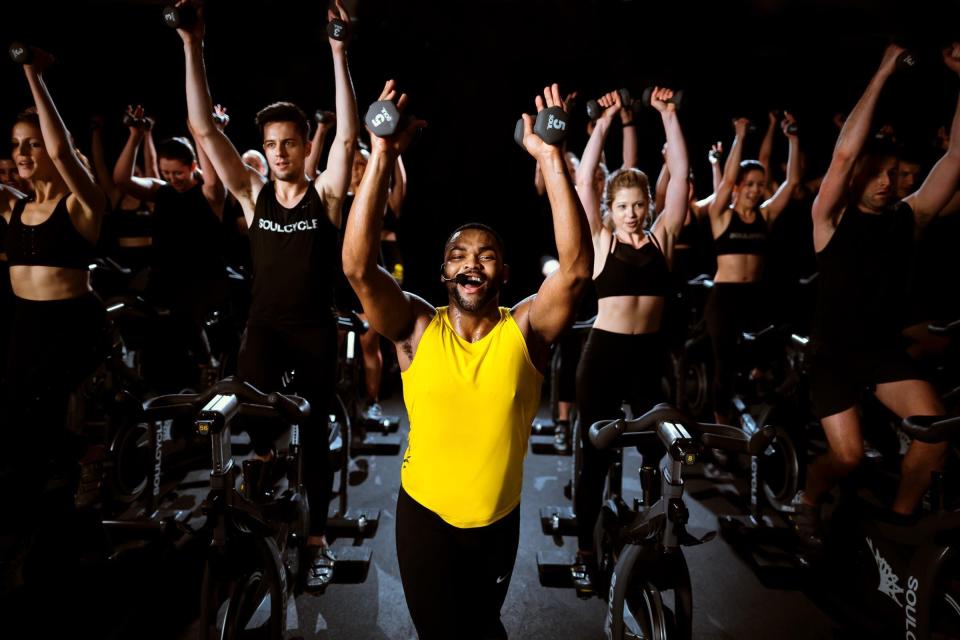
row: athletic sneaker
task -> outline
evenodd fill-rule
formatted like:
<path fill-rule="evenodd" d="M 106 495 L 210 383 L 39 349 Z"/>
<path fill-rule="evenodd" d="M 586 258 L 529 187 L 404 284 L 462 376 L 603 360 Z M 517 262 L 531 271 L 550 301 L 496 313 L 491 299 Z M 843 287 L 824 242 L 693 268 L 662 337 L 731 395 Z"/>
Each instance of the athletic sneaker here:
<path fill-rule="evenodd" d="M 329 546 L 308 546 L 305 551 L 306 557 L 306 571 L 304 588 L 308 591 L 323 591 L 332 580 L 336 558 Z"/>
<path fill-rule="evenodd" d="M 569 421 L 557 421 L 555 426 L 554 437 L 554 447 L 559 452 L 565 453 L 569 451 Z"/>
<path fill-rule="evenodd" d="M 809 505 L 803 500 L 804 492 L 800 490 L 792 500 L 794 512 L 791 518 L 795 532 L 802 547 L 809 551 L 816 552 L 822 551 L 823 544 L 819 505 L 815 506 Z"/>
<path fill-rule="evenodd" d="M 383 418 L 382 408 L 379 403 L 375 402 L 368 404 L 364 412 L 364 417 L 367 421 L 380 422 Z"/>

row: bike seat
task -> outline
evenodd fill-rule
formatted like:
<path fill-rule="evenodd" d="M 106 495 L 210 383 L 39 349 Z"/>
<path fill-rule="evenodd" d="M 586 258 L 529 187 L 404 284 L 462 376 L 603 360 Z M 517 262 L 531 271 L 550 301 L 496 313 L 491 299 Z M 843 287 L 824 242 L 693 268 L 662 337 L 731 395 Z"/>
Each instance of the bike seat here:
<path fill-rule="evenodd" d="M 341 312 L 337 312 L 337 321 L 338 329 L 353 331 L 361 335 L 367 332 L 369 328 L 369 324 L 358 316 L 356 312 L 350 311 L 345 313 Z"/>

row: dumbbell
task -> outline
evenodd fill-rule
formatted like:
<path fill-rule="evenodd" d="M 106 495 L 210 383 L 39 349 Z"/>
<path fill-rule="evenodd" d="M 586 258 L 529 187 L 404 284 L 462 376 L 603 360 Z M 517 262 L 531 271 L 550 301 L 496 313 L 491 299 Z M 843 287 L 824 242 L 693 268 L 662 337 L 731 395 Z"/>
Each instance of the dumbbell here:
<path fill-rule="evenodd" d="M 788 124 L 786 128 L 786 133 L 792 135 L 797 134 L 798 130 L 798 126 L 797 123 L 793 122 L 793 123 Z"/>
<path fill-rule="evenodd" d="M 12 42 L 9 47 L 9 56 L 13 62 L 24 65 L 32 63 L 34 58 L 33 48 L 20 42 Z"/>
<path fill-rule="evenodd" d="M 674 104 L 677 110 L 681 109 L 683 102 L 683 97 L 684 95 L 683 90 L 678 90 L 673 93 L 671 98 L 666 101 L 669 104 Z M 644 91 L 641 97 L 641 101 L 644 106 L 650 106 L 652 98 L 653 88 L 648 86 Z"/>
<path fill-rule="evenodd" d="M 217 126 L 224 127 L 228 125 L 230 119 L 228 114 L 222 114 L 214 112 L 212 115 L 213 119 Z"/>
<path fill-rule="evenodd" d="M 566 112 L 561 107 L 551 107 L 538 112 L 533 131 L 546 143 L 555 146 L 561 144 L 566 138 L 568 119 Z M 522 148 L 524 133 L 524 127 L 522 117 L 515 127 L 514 139 Z"/>
<path fill-rule="evenodd" d="M 380 100 L 371 104 L 364 118 L 365 123 L 372 133 L 378 137 L 389 137 L 398 131 L 401 127 L 403 120 L 395 103 L 389 100 Z"/>
<path fill-rule="evenodd" d="M 588 117 L 591 121 L 596 121 L 602 115 L 604 108 L 599 104 L 597 100 L 591 100 L 587 102 L 586 108 Z M 635 103 L 630 99 L 630 95 L 628 89 L 622 88 L 617 91 L 620 95 L 623 108 L 630 108 L 637 111 L 639 105 Z"/>
<path fill-rule="evenodd" d="M 129 127 L 133 127 L 139 129 L 146 129 L 146 118 L 138 118 L 129 113 L 125 113 L 123 117 L 123 125 Z"/>
<path fill-rule="evenodd" d="M 896 64 L 896 70 L 899 71 L 908 70 L 914 68 L 916 64 L 916 54 L 909 50 L 905 50 L 897 57 Z"/>
<path fill-rule="evenodd" d="M 332 18 L 327 25 L 327 33 L 330 38 L 339 41 L 343 41 L 348 37 L 349 33 L 348 24 L 344 21 L 338 18 Z"/>
<path fill-rule="evenodd" d="M 315 122 L 318 124 L 322 124 L 335 121 L 335 115 L 334 113 L 318 109 L 314 114 Z"/>
<path fill-rule="evenodd" d="M 163 9 L 163 20 L 166 25 L 171 28 L 189 28 L 196 22 L 197 18 L 196 8 L 191 4 L 186 4 L 179 6 L 168 6 Z"/>

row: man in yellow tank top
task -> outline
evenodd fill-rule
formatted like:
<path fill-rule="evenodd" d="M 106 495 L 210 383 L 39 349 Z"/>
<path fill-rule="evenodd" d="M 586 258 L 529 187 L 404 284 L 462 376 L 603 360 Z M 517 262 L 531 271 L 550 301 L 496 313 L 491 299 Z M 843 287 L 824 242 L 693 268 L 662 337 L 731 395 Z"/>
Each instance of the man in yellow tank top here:
<path fill-rule="evenodd" d="M 551 345 L 573 320 L 576 301 L 591 276 L 593 254 L 587 222 L 559 147 L 548 145 L 532 132 L 533 118 L 524 114 L 524 147 L 541 166 L 552 210 L 560 268 L 546 279 L 538 292 L 510 309 L 498 306 L 500 289 L 508 276 L 499 234 L 483 224 L 467 224 L 454 231 L 447 240 L 440 277 L 448 292 L 449 306 L 435 308 L 418 296 L 401 290 L 395 279 L 377 264 L 383 210 L 394 162 L 423 122 L 413 118 L 389 138 L 372 137 L 372 152 L 349 217 L 343 245 L 343 268 L 373 328 L 396 345 L 410 427 L 409 445 L 404 456 L 396 520 L 397 551 L 402 584 L 410 613 L 421 640 L 459 638 L 507 638 L 500 616 L 517 552 L 522 468 L 531 421 L 539 405 L 541 384 Z M 562 104 L 556 84 L 535 99 L 538 110 Z M 407 99 L 389 81 L 379 99 L 394 100 L 402 113 Z"/>

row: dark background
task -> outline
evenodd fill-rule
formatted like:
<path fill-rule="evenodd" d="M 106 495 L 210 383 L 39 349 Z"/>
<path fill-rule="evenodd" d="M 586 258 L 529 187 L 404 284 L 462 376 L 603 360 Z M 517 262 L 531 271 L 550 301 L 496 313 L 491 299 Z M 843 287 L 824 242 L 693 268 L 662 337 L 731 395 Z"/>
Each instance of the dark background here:
<path fill-rule="evenodd" d="M 940 63 L 938 47 L 959 35 L 960 2 L 871 0 L 817 1 L 654 2 L 599 0 L 452 2 L 356 0 L 348 4 L 356 19 L 349 59 L 361 115 L 388 78 L 395 78 L 411 98 L 411 111 L 431 123 L 406 155 L 410 190 L 400 229 L 408 287 L 438 303 L 444 298 L 436 277 L 444 237 L 457 225 L 470 220 L 486 221 L 503 233 L 514 276 L 503 301 L 508 304 L 536 290 L 540 256 L 552 251 L 547 210 L 532 189 L 534 163 L 512 141 L 513 126 L 522 110 L 533 111 L 532 99 L 548 82 L 559 82 L 562 92 L 577 90 L 581 96 L 569 148 L 579 154 L 586 140 L 582 111 L 587 99 L 624 85 L 637 96 L 646 85 L 661 83 L 687 90 L 682 120 L 700 197 L 711 192 L 706 152 L 711 141 L 732 139 L 731 117 L 747 114 L 764 129 L 767 109 L 792 109 L 801 125 L 801 145 L 809 154 L 808 178 L 825 169 L 836 135 L 832 116 L 852 108 L 891 37 L 918 51 L 918 68 L 890 80 L 874 124 L 893 123 L 899 140 L 927 151 L 939 126 L 948 124 L 957 99 L 958 80 Z M 3 4 L 1 42 L 19 39 L 47 49 L 59 59 L 46 78 L 59 108 L 82 150 L 89 149 L 88 118 L 97 112 L 107 117 L 106 143 L 112 161 L 126 137 L 120 119 L 126 104 L 141 103 L 158 119 L 156 139 L 186 133 L 182 41 L 160 21 L 162 2 L 94 1 Z M 260 146 L 252 119 L 258 108 L 277 100 L 292 100 L 310 114 L 318 108 L 333 109 L 333 77 L 322 2 L 210 0 L 207 10 L 206 62 L 214 101 L 226 104 L 233 119 L 227 132 L 240 150 Z M 26 83 L 15 64 L 0 62 L 0 124 L 31 103 Z M 663 135 L 656 113 L 648 109 L 639 119 L 640 167 L 656 178 Z M 608 164 L 614 168 L 620 163 L 620 127 L 615 127 L 607 145 Z M 785 142 L 778 133 L 774 165 L 784 158 Z M 760 133 L 748 140 L 746 158 L 755 153 Z"/>

